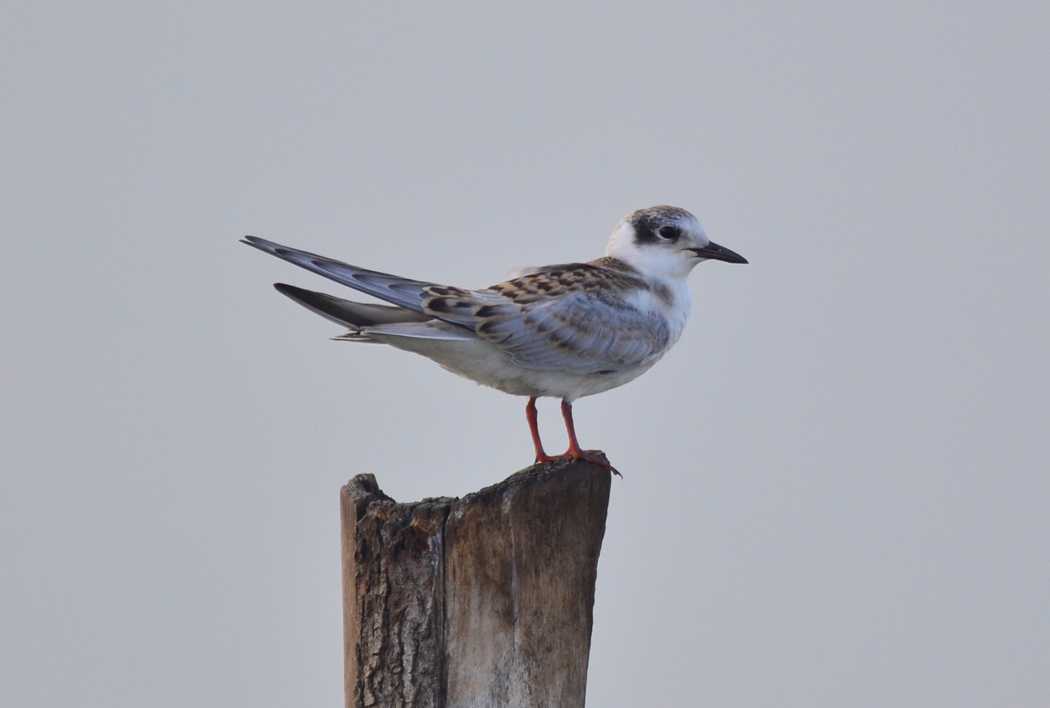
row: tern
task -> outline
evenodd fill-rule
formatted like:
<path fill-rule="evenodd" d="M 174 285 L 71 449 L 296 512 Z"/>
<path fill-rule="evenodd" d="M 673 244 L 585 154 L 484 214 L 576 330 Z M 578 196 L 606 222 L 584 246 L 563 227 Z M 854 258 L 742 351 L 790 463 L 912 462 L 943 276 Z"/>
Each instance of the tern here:
<path fill-rule="evenodd" d="M 390 304 L 386 305 L 355 302 L 281 283 L 274 288 L 302 306 L 349 329 L 336 340 L 385 344 L 430 358 L 448 371 L 509 394 L 528 397 L 526 415 L 538 463 L 568 458 L 584 460 L 616 472 L 602 451 L 581 449 L 573 426 L 572 402 L 621 386 L 645 373 L 679 340 L 690 312 L 691 300 L 687 279 L 694 266 L 708 259 L 746 265 L 746 258 L 709 240 L 698 219 L 682 208 L 662 205 L 636 211 L 623 218 L 612 232 L 604 257 L 589 262 L 552 265 L 533 269 L 511 280 L 482 289 L 466 289 L 376 272 L 252 236 L 242 239 L 246 244 Z M 559 457 L 544 452 L 537 424 L 536 398 L 559 397 L 569 441 L 568 451 Z"/>

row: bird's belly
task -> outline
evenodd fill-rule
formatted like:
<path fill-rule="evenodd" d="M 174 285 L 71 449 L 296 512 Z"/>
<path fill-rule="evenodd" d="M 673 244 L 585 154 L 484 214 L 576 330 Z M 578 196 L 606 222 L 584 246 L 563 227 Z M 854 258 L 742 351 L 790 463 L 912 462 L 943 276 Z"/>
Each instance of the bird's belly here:
<path fill-rule="evenodd" d="M 603 392 L 628 383 L 649 369 L 656 360 L 630 370 L 607 373 L 578 373 L 530 369 L 515 364 L 510 355 L 484 340 L 441 341 L 417 340 L 386 341 L 393 346 L 417 353 L 432 359 L 448 371 L 512 395 L 565 398 L 570 401 Z"/>

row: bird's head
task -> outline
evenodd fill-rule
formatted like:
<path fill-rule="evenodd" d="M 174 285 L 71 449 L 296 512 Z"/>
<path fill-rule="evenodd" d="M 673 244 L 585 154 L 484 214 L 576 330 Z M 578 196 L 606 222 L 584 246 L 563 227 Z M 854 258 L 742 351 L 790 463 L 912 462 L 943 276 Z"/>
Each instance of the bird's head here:
<path fill-rule="evenodd" d="M 678 207 L 659 205 L 636 211 L 624 218 L 613 231 L 605 254 L 627 263 L 645 275 L 662 278 L 684 279 L 696 264 L 708 259 L 722 260 L 731 263 L 748 263 L 746 259 L 732 251 L 709 241 L 699 221 L 689 212 Z"/>

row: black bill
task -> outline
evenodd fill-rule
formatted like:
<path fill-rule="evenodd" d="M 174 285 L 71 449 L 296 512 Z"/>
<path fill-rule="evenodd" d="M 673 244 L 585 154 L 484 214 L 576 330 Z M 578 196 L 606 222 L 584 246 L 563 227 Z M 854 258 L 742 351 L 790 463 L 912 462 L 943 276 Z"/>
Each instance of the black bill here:
<path fill-rule="evenodd" d="M 696 253 L 699 258 L 719 260 L 731 263 L 747 264 L 748 262 L 744 257 L 732 251 L 713 242 L 709 242 L 707 246 L 700 248 L 692 248 L 687 249 Z"/>

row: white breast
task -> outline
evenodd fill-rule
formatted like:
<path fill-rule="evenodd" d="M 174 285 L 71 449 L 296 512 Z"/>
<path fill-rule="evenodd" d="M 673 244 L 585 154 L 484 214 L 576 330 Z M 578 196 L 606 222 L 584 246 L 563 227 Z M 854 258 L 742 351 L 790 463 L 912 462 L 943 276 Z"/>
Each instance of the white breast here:
<path fill-rule="evenodd" d="M 653 312 L 663 317 L 668 324 L 670 336 L 668 344 L 668 350 L 680 337 L 690 314 L 692 298 L 686 279 L 662 279 L 654 282 L 652 289 L 635 291 L 628 298 L 629 303 L 644 313 Z"/>

